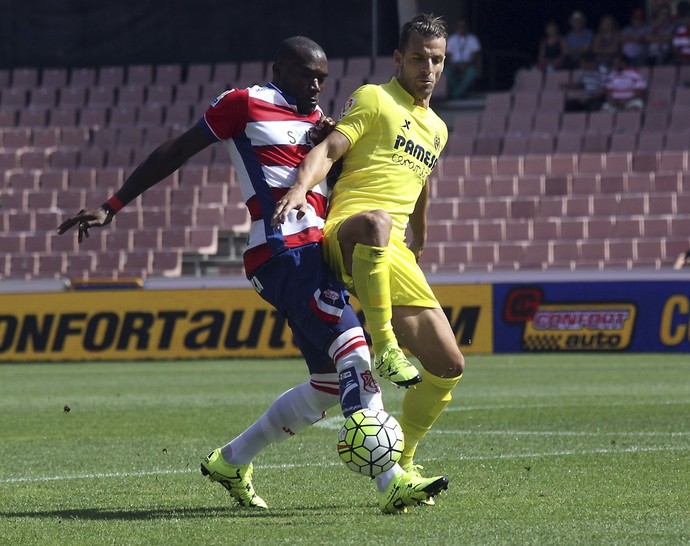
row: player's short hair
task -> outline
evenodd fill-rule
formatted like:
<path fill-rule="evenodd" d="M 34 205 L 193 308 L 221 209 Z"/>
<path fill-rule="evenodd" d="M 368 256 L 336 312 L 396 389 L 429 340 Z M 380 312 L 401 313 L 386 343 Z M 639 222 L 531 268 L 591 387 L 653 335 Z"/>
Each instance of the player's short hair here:
<path fill-rule="evenodd" d="M 326 56 L 322 47 L 312 39 L 302 36 L 293 36 L 286 39 L 279 44 L 275 56 L 275 61 L 280 62 L 289 58 L 301 57 L 302 58 L 313 56 L 317 57 Z"/>
<path fill-rule="evenodd" d="M 420 13 L 411 20 L 404 24 L 401 30 L 399 40 L 398 50 L 404 52 L 409 42 L 410 35 L 415 32 L 424 37 L 439 38 L 447 38 L 448 34 L 446 21 L 441 17 L 435 16 L 432 14 Z"/>

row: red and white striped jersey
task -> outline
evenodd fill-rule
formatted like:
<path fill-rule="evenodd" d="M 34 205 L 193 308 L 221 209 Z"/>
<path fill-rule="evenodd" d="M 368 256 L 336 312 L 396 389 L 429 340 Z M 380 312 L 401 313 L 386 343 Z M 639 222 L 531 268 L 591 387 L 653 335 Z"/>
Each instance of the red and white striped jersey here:
<path fill-rule="evenodd" d="M 610 98 L 617 100 L 628 100 L 634 97 L 638 91 L 647 89 L 647 82 L 637 69 L 629 67 L 619 71 L 614 70 L 609 73 L 606 84 L 606 88 L 609 93 Z"/>
<path fill-rule="evenodd" d="M 248 275 L 257 267 L 276 254 L 286 249 L 320 241 L 326 213 L 327 199 L 327 185 L 325 180 L 307 193 L 308 211 L 299 221 L 294 210 L 290 212 L 285 223 L 278 230 L 270 225 L 276 202 L 294 183 L 297 167 L 314 145 L 308 133 L 323 114 L 319 108 L 309 115 L 300 114 L 292 97 L 283 93 L 271 83 L 264 87 L 259 86 L 226 91 L 213 101 L 201 120 L 215 139 L 225 141 L 237 174 L 243 198 L 251 216 L 251 227 L 244 255 L 245 270 Z"/>

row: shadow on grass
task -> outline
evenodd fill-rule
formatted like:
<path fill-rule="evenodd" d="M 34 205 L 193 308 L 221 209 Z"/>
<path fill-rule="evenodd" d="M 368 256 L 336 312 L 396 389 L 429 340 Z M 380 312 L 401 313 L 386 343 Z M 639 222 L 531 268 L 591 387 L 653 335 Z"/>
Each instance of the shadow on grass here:
<path fill-rule="evenodd" d="M 103 509 L 99 508 L 14 512 L 0 512 L 0 518 L 64 519 L 77 521 L 82 520 L 121 520 L 126 521 L 149 520 L 224 518 L 282 518 L 303 515 L 307 512 L 330 512 L 343 509 L 344 506 L 331 506 L 282 508 L 263 510 L 246 510 L 239 507 L 222 508 L 218 507 L 178 508 L 126 509 Z"/>

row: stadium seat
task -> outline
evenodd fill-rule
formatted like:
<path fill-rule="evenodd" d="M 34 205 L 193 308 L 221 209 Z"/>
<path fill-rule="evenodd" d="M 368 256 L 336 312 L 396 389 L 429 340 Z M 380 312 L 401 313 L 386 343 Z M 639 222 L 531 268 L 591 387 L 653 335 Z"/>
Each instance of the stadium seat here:
<path fill-rule="evenodd" d="M 582 153 L 578 159 L 578 171 L 581 173 L 597 174 L 603 171 L 606 157 L 604 154 L 592 154 Z"/>
<path fill-rule="evenodd" d="M 155 275 L 160 275 L 166 277 L 179 277 L 182 272 L 182 254 L 181 250 L 164 250 L 160 251 L 156 251 L 152 253 L 152 258 L 151 273 Z"/>
<path fill-rule="evenodd" d="M 495 159 L 494 172 L 497 177 L 512 177 L 520 175 L 523 173 L 523 164 L 524 158 L 523 156 L 509 157 L 500 156 Z"/>
<path fill-rule="evenodd" d="M 182 81 L 182 66 L 178 64 L 163 64 L 155 67 L 155 76 L 154 80 L 156 85 L 174 86 Z"/>
<path fill-rule="evenodd" d="M 486 95 L 484 112 L 490 112 L 494 114 L 507 116 L 511 112 L 512 106 L 512 94 L 508 92 L 491 92 Z"/>
<path fill-rule="evenodd" d="M 115 87 L 123 85 L 125 81 L 125 68 L 122 66 L 106 66 L 99 69 L 98 86 L 106 86 Z"/>
<path fill-rule="evenodd" d="M 66 171 L 61 169 L 54 170 L 52 169 L 45 169 L 37 171 L 38 181 L 38 185 L 41 190 L 57 190 L 58 193 L 66 189 Z"/>
<path fill-rule="evenodd" d="M 372 66 L 371 57 L 348 57 L 346 65 L 346 75 L 349 77 L 358 77 L 363 80 L 371 74 Z"/>
<path fill-rule="evenodd" d="M 213 71 L 213 66 L 208 63 L 196 63 L 188 66 L 186 72 L 185 84 L 194 84 L 198 85 L 210 82 Z M 235 69 L 233 76 L 236 72 L 236 64 Z"/>
<path fill-rule="evenodd" d="M 235 62 L 215 63 L 212 77 L 210 81 L 211 85 L 216 89 L 214 97 L 224 90 L 236 85 L 239 68 L 239 64 Z"/>
<path fill-rule="evenodd" d="M 523 92 L 534 93 L 535 95 L 539 93 L 543 85 L 543 73 L 539 70 L 523 70 L 525 69 L 519 71 L 515 79 L 513 90 L 514 93 Z"/>
<path fill-rule="evenodd" d="M 32 131 L 28 128 L 23 127 L 21 128 L 16 128 L 12 127 L 3 129 L 3 148 L 7 149 L 14 150 L 32 145 L 31 144 Z"/>
<path fill-rule="evenodd" d="M 189 245 L 189 240 L 188 236 L 189 232 L 188 228 L 181 226 L 175 226 L 173 225 L 161 232 L 161 248 L 164 250 L 186 250 Z"/>
<path fill-rule="evenodd" d="M 57 103 L 57 89 L 53 87 L 34 87 L 29 90 L 29 97 L 28 102 L 29 108 L 34 107 L 40 107 L 50 109 L 55 107 Z"/>
<path fill-rule="evenodd" d="M 601 174 L 599 181 L 599 191 L 603 194 L 619 194 L 625 192 L 625 176 L 622 174 Z"/>
<path fill-rule="evenodd" d="M 524 155 L 528 150 L 528 145 L 530 141 L 526 135 L 512 135 L 506 135 L 503 139 L 501 152 L 503 155 L 516 156 Z"/>
<path fill-rule="evenodd" d="M 636 133 L 640 130 L 641 124 L 641 113 L 632 111 L 624 111 L 616 114 L 614 128 L 615 133 Z"/>
<path fill-rule="evenodd" d="M 7 277 L 15 279 L 30 279 L 37 276 L 36 256 L 32 254 L 7 254 L 8 260 Z"/>
<path fill-rule="evenodd" d="M 263 85 L 265 82 L 265 63 L 262 61 L 245 61 L 240 64 L 237 78 L 235 82 L 229 81 L 234 87 L 243 88 L 255 85 Z"/>
<path fill-rule="evenodd" d="M 156 105 L 167 106 L 173 102 L 173 99 L 175 90 L 175 86 L 171 84 L 155 84 L 147 87 L 146 94 L 146 105 Z"/>
<path fill-rule="evenodd" d="M 35 278 L 60 278 L 65 274 L 67 263 L 66 255 L 63 253 L 37 253 L 35 260 L 36 273 Z"/>
<path fill-rule="evenodd" d="M 142 83 L 130 83 L 124 86 L 120 86 L 117 90 L 117 104 L 120 106 L 141 106 L 145 101 L 146 86 Z"/>
<path fill-rule="evenodd" d="M 546 72 L 544 76 L 543 91 L 559 91 L 562 89 L 562 85 L 570 82 L 571 78 L 571 70 L 554 70 Z"/>
<path fill-rule="evenodd" d="M 73 68 L 70 72 L 69 85 L 75 87 L 86 88 L 94 86 L 97 80 L 97 72 L 95 68 Z"/>
<path fill-rule="evenodd" d="M 133 84 L 147 86 L 152 84 L 154 80 L 154 69 L 153 65 L 147 64 L 139 64 L 135 65 L 131 65 L 127 67 L 127 74 L 126 79 L 128 86 Z"/>
<path fill-rule="evenodd" d="M 677 81 L 678 71 L 676 65 L 657 65 L 652 68 L 649 86 L 653 88 L 671 88 L 675 86 Z"/>
<path fill-rule="evenodd" d="M 218 251 L 218 231 L 217 227 L 196 227 L 189 231 L 189 246 L 191 251 L 200 254 L 216 254 Z"/>
<path fill-rule="evenodd" d="M 614 152 L 622 152 L 633 151 L 638 148 L 638 135 L 635 133 L 628 132 L 624 133 L 615 133 L 610 136 L 609 151 Z"/>
<path fill-rule="evenodd" d="M 18 87 L 22 86 L 27 87 L 33 87 L 39 85 L 39 71 L 37 68 L 29 67 L 12 68 L 12 87 Z"/>
<path fill-rule="evenodd" d="M 563 112 L 565 101 L 565 94 L 561 91 L 551 91 L 542 93 L 539 102 L 539 107 L 538 112 L 558 113 Z"/>

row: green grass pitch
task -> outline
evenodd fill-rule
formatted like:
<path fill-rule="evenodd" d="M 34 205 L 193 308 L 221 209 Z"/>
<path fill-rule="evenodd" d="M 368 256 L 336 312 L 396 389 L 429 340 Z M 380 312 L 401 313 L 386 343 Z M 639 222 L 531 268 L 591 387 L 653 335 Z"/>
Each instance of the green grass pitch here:
<path fill-rule="evenodd" d="M 255 360 L 103 363 L 1 364 L 0 376 L 0 544 L 77 545 L 122 544 L 162 545 L 339 544 L 367 545 L 574 544 L 690 544 L 690 358 L 686 355 L 541 354 L 537 355 L 469 356 L 467 371 L 447 409 L 418 450 L 418 459 L 428 475 L 445 474 L 451 483 L 434 507 L 415 507 L 405 515 L 385 516 L 377 510 L 374 482 L 345 468 L 334 449 L 342 418 L 336 406 L 322 422 L 286 442 L 269 447 L 255 461 L 254 485 L 269 507 L 269 511 L 242 511 L 220 486 L 202 477 L 198 470 L 203 455 L 234 437 L 260 414 L 278 394 L 307 378 L 302 360 L 262 361 Z M 404 391 L 382 383 L 387 410 L 399 416 Z"/>

